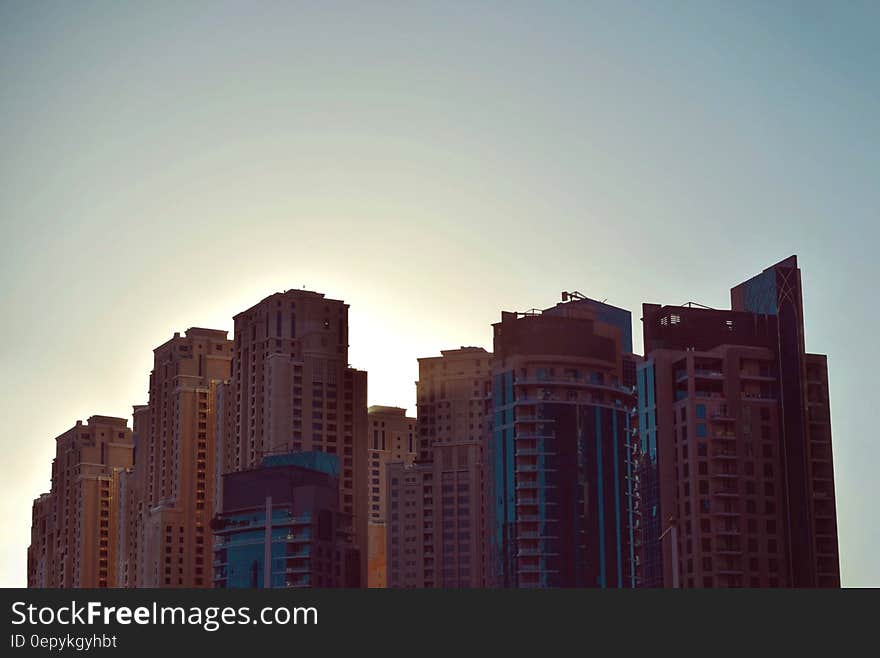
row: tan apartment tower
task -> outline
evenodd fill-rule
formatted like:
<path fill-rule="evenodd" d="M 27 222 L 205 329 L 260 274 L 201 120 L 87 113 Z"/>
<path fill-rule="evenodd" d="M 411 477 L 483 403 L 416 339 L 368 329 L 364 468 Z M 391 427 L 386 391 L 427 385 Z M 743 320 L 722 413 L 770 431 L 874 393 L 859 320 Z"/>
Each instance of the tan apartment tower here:
<path fill-rule="evenodd" d="M 145 475 L 143 468 L 138 469 L 133 466 L 128 468 L 114 471 L 112 487 L 118 511 L 117 534 L 117 562 L 115 586 L 122 588 L 134 588 L 145 580 L 143 565 L 139 551 L 143 543 L 146 502 L 143 495 Z M 134 461 L 137 462 L 138 446 L 145 446 L 150 427 L 148 405 L 134 405 L 133 410 L 133 427 Z"/>
<path fill-rule="evenodd" d="M 339 456 L 340 512 L 353 516 L 355 543 L 360 555 L 362 585 L 366 585 L 367 518 L 367 373 L 348 367 L 348 305 L 315 292 L 299 289 L 271 295 L 234 317 L 234 352 L 231 381 L 217 391 L 218 406 L 215 415 L 222 428 L 222 467 L 224 473 L 259 467 L 266 456 L 299 451 L 320 451 Z"/>
<path fill-rule="evenodd" d="M 121 573 L 132 587 L 177 587 L 194 588 L 211 586 L 211 544 L 210 523 L 213 513 L 215 432 L 212 394 L 216 382 L 228 380 L 231 372 L 232 346 L 226 331 L 191 327 L 183 336 L 176 332 L 172 339 L 154 350 L 154 366 L 150 378 L 149 402 L 146 408 L 134 408 L 137 439 L 134 474 L 122 476 L 126 512 L 136 515 L 123 521 L 130 540 L 127 546 L 136 543 L 136 563 L 122 566 Z"/>
<path fill-rule="evenodd" d="M 118 512 L 112 486 L 114 472 L 131 466 L 133 457 L 132 431 L 128 428 L 126 419 L 96 415 L 89 418 L 85 425 L 80 421 L 72 428 L 56 438 L 56 455 L 53 461 L 51 490 L 34 501 L 31 543 L 28 549 L 28 586 L 34 588 L 92 588 L 113 586 L 115 579 L 117 536 L 115 521 Z"/>
<path fill-rule="evenodd" d="M 368 588 L 383 588 L 387 586 L 386 557 L 387 483 L 387 464 L 392 461 L 411 466 L 418 454 L 418 449 L 415 418 L 407 416 L 404 408 L 374 405 L 368 408 L 369 473 L 368 572 Z"/>
<path fill-rule="evenodd" d="M 492 354 L 479 347 L 463 347 L 459 349 L 442 351 L 440 357 L 419 358 L 419 379 L 417 383 L 419 459 L 411 468 L 401 462 L 388 465 L 388 486 L 389 512 L 387 527 L 388 587 L 460 588 L 483 587 L 484 573 L 486 500 L 483 473 L 485 445 L 490 427 L 491 381 Z"/>

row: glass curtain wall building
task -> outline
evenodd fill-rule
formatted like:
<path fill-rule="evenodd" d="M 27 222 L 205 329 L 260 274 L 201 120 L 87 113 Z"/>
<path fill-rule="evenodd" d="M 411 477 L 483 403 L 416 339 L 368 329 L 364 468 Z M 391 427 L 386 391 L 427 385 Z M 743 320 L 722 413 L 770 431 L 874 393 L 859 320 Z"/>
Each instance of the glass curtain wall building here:
<path fill-rule="evenodd" d="M 636 357 L 631 354 L 630 313 L 587 298 L 575 297 L 543 312 L 503 313 L 501 322 L 494 325 L 493 428 L 489 443 L 490 483 L 489 569 L 491 585 L 498 587 L 634 587 L 635 579 L 634 531 L 638 521 L 633 432 L 636 405 L 635 380 Z"/>
<path fill-rule="evenodd" d="M 223 510 L 213 519 L 214 545 L 214 586 L 221 588 L 261 588 L 360 587 L 360 556 L 355 546 L 351 514 L 339 512 L 338 489 L 338 458 L 318 451 L 265 457 L 261 467 L 224 475 Z"/>

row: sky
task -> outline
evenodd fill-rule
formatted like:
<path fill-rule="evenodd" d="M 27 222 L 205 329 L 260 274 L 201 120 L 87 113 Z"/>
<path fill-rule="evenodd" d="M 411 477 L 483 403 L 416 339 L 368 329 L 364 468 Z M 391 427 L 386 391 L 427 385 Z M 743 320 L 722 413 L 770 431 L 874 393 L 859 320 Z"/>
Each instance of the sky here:
<path fill-rule="evenodd" d="M 880 526 L 875 502 L 880 494 L 880 443 L 869 433 L 880 425 L 874 393 L 880 308 L 872 292 L 880 275 L 876 250 L 880 201 L 880 4 L 867 2 L 313 2 L 35 2 L 0 0 L 0 416 L 2 420 L 0 586 L 24 586 L 32 499 L 49 488 L 55 437 L 92 414 L 130 416 L 132 405 L 145 403 L 153 348 L 192 325 L 232 330 L 232 316 L 275 291 L 304 286 L 350 303 L 350 362 L 369 371 L 369 402 L 414 408 L 417 358 L 466 344 L 491 348 L 491 327 L 502 311 L 551 306 L 563 290 L 575 290 L 633 311 L 635 349 L 641 350 L 640 308 L 643 302 L 729 307 L 729 288 L 794 253 L 803 272 L 807 350 L 828 354 L 842 577 L 845 586 L 880 586 Z"/>

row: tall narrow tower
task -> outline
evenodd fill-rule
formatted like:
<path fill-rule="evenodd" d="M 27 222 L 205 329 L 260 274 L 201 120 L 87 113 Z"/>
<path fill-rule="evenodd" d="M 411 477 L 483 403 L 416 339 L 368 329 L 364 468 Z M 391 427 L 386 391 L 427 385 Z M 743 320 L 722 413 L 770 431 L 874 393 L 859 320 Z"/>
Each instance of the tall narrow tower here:
<path fill-rule="evenodd" d="M 212 410 L 214 384 L 229 378 L 231 370 L 232 342 L 228 340 L 226 331 L 190 327 L 182 337 L 178 332 L 170 340 L 154 350 L 154 365 L 150 378 L 149 402 L 145 410 L 135 409 L 136 420 L 145 420 L 149 427 L 142 437 L 137 421 L 138 435 L 134 475 L 128 483 L 132 489 L 139 488 L 143 501 L 137 563 L 128 567 L 129 574 L 141 574 L 135 585 L 142 587 L 210 587 L 212 582 L 210 565 L 211 547 L 210 521 L 214 513 L 213 494 L 214 490 L 216 435 Z M 129 503 L 125 509 L 138 514 Z"/>
<path fill-rule="evenodd" d="M 223 473 L 259 467 L 266 456 L 301 451 L 319 451 L 338 456 L 340 461 L 339 485 L 340 511 L 353 519 L 355 545 L 361 564 L 361 584 L 366 585 L 367 508 L 367 373 L 348 366 L 348 305 L 315 292 L 300 290 L 291 290 L 272 295 L 234 317 L 234 352 L 230 384 L 219 394 L 224 412 L 217 418 L 222 428 Z"/>

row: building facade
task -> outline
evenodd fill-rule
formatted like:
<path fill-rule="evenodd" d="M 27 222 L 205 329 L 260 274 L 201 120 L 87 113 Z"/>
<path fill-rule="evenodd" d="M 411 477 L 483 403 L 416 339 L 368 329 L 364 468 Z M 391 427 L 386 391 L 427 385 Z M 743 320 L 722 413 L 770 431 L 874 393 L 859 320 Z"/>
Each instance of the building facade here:
<path fill-rule="evenodd" d="M 387 588 L 438 588 L 436 573 L 437 561 L 434 549 L 434 475 L 432 462 L 419 462 L 407 467 L 403 462 L 391 463 L 387 467 L 387 489 L 389 504 L 389 512 L 386 526 Z"/>
<path fill-rule="evenodd" d="M 390 502 L 387 528 L 388 582 L 389 587 L 450 588 L 477 588 L 485 585 L 484 559 L 486 538 L 484 459 L 486 439 L 490 421 L 491 354 L 482 348 L 463 347 L 455 350 L 443 350 L 440 357 L 419 358 L 419 378 L 417 385 L 419 456 L 414 466 L 398 463 L 389 466 L 388 497 Z"/>
<path fill-rule="evenodd" d="M 503 313 L 501 322 L 494 325 L 493 428 L 489 453 L 491 517 L 488 552 L 490 584 L 496 587 L 634 587 L 636 580 L 635 532 L 639 521 L 633 428 L 636 421 L 635 374 L 637 359 L 632 353 L 629 312 L 574 294 L 563 293 L 564 302 L 542 312 Z"/>
<path fill-rule="evenodd" d="M 386 523 L 388 510 L 387 487 L 387 465 L 391 462 L 399 462 L 408 466 L 413 463 L 418 454 L 416 419 L 407 416 L 404 408 L 374 405 L 368 408 L 369 469 L 369 505 L 368 588 L 383 588 L 387 586 L 386 547 Z"/>
<path fill-rule="evenodd" d="M 109 587 L 115 585 L 118 547 L 118 529 L 116 525 L 119 513 L 113 485 L 115 473 L 132 466 L 134 441 L 126 419 L 92 415 L 84 425 L 81 420 L 72 428 L 56 438 L 56 454 L 52 466 L 51 490 L 34 501 L 31 543 L 28 549 L 28 586 L 39 588 L 86 588 Z"/>
<path fill-rule="evenodd" d="M 358 587 L 360 582 L 361 559 L 354 543 L 352 516 L 339 510 L 339 457 L 321 452 L 299 452 L 286 455 L 280 454 L 265 457 L 260 467 L 223 475 L 224 507 L 212 521 L 214 536 L 214 586 L 220 588 L 319 588 Z"/>
<path fill-rule="evenodd" d="M 225 331 L 190 327 L 182 337 L 178 332 L 168 341 L 154 350 L 154 366 L 150 376 L 149 401 L 145 408 L 135 407 L 136 453 L 133 473 L 120 475 L 120 498 L 124 500 L 123 508 L 128 517 L 120 520 L 125 532 L 128 562 L 121 566 L 122 585 L 138 587 L 211 587 L 211 535 L 209 525 L 213 512 L 216 436 L 213 397 L 215 383 L 229 379 L 231 371 L 232 345 Z"/>
<path fill-rule="evenodd" d="M 731 290 L 732 310 L 718 310 L 695 306 L 643 305 L 646 358 L 638 371 L 643 521 L 642 530 L 643 586 L 670 587 L 836 587 L 840 586 L 826 357 L 805 352 L 801 282 L 796 257 L 790 257 Z"/>
<path fill-rule="evenodd" d="M 145 469 L 132 467 L 115 471 L 112 485 L 119 516 L 117 523 L 117 536 L 118 548 L 115 586 L 123 588 L 135 588 L 145 581 L 144 566 L 147 560 L 142 560 L 141 549 L 144 538 L 145 519 L 148 508 L 144 495 Z M 133 410 L 133 461 L 137 465 L 138 457 L 138 446 L 147 446 L 150 430 L 150 409 L 148 405 L 134 405 Z"/>
<path fill-rule="evenodd" d="M 348 305 L 315 292 L 290 290 L 272 295 L 234 317 L 234 346 L 231 377 L 228 385 L 218 388 L 219 409 L 214 411 L 221 437 L 219 449 L 223 457 L 222 471 L 227 473 L 259 467 L 265 456 L 303 451 L 318 451 L 337 456 L 340 461 L 339 485 L 340 511 L 353 517 L 355 542 L 362 560 L 360 584 L 367 583 L 368 508 L 367 463 L 367 374 L 348 366 Z"/>

